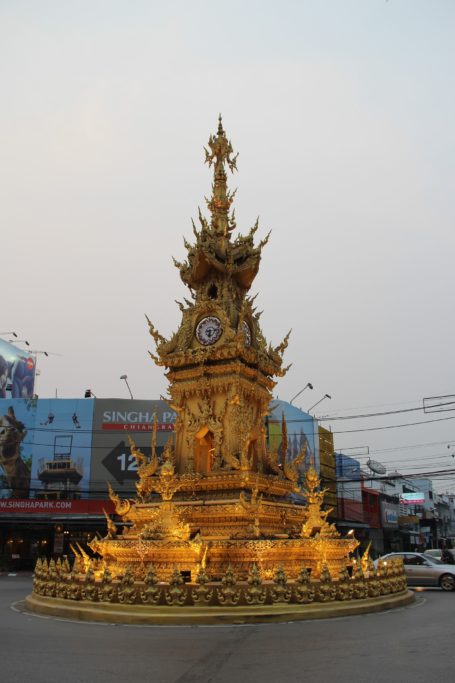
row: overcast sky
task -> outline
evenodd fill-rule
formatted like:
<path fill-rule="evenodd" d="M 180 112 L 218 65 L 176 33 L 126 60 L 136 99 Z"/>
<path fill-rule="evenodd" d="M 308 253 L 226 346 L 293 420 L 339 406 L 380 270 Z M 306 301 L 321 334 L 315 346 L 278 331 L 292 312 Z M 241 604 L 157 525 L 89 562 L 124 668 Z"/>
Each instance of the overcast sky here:
<path fill-rule="evenodd" d="M 245 233 L 260 215 L 259 239 L 273 229 L 252 293 L 258 291 L 264 334 L 276 345 L 291 326 L 293 331 L 286 358 L 294 367 L 275 389 L 278 397 L 288 400 L 310 380 L 314 386 L 295 401 L 304 409 L 330 393 L 315 414 L 347 415 L 419 407 L 423 397 L 455 394 L 454 313 L 455 4 L 450 0 L 181 1 L 0 1 L 0 220 L 2 240 L 3 296 L 0 332 L 15 330 L 35 348 L 63 355 L 40 356 L 39 396 L 82 397 L 88 387 L 99 397 L 126 397 L 125 373 L 136 398 L 156 398 L 167 389 L 163 372 L 148 359 L 147 348 L 153 349 L 143 314 L 147 313 L 165 337 L 177 328 L 181 315 L 174 301 L 187 295 L 171 257 L 184 260 L 183 235 L 192 240 L 191 222 L 210 191 L 211 178 L 202 150 L 222 111 L 226 131 L 239 154 L 237 174 L 228 181 L 238 189 L 236 207 L 239 230 Z M 334 435 L 337 449 L 368 445 L 373 458 L 408 472 L 454 466 L 455 422 L 450 419 L 425 425 Z M 418 411 L 390 416 L 323 423 L 337 432 L 451 417 L 455 412 L 427 416 Z M 454 477 L 443 484 L 455 488 Z"/>

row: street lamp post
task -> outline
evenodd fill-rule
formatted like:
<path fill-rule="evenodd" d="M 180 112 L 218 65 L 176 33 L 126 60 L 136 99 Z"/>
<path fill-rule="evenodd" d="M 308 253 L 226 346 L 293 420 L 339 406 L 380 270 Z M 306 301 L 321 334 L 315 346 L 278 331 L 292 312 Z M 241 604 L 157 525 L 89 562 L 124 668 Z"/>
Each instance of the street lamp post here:
<path fill-rule="evenodd" d="M 313 386 L 311 382 L 309 382 L 289 401 L 290 405 L 292 405 L 293 401 L 300 395 L 308 388 L 312 390 L 313 390 Z"/>
<path fill-rule="evenodd" d="M 314 408 L 327 398 L 329 399 L 333 398 L 328 394 L 326 393 L 322 398 L 313 405 L 307 410 L 308 413 Z"/>
<path fill-rule="evenodd" d="M 133 399 L 133 396 L 129 385 L 127 379 L 127 375 L 125 374 L 123 375 L 121 375 L 120 378 L 122 380 L 124 380 L 130 394 L 131 399 Z"/>

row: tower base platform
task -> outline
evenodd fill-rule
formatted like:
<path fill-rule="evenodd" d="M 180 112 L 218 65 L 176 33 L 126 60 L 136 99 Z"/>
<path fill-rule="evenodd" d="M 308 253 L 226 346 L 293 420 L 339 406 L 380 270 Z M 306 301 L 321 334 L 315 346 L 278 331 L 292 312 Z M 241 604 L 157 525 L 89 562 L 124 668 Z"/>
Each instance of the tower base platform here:
<path fill-rule="evenodd" d="M 49 615 L 60 618 L 94 622 L 145 625 L 207 625 L 285 622 L 350 616 L 383 611 L 408 605 L 415 600 L 414 593 L 407 589 L 398 593 L 372 598 L 301 605 L 295 604 L 282 604 L 222 607 L 128 605 L 80 601 L 76 602 L 32 594 L 25 599 L 25 609 L 35 613 Z"/>

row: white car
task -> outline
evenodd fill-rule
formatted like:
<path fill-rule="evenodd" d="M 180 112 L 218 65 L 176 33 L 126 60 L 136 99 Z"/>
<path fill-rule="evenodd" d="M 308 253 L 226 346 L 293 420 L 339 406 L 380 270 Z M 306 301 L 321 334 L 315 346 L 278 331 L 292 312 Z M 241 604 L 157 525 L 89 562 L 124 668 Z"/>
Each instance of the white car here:
<path fill-rule="evenodd" d="M 399 552 L 384 555 L 375 562 L 376 566 L 382 562 L 387 562 L 388 559 L 399 558 L 403 558 L 405 572 L 407 577 L 408 586 L 428 586 L 439 587 L 445 591 L 451 591 L 455 590 L 455 565 L 441 563 L 440 561 L 422 553 Z"/>
<path fill-rule="evenodd" d="M 442 561 L 442 555 L 443 551 L 440 549 L 430 549 L 424 551 L 424 555 L 440 561 Z M 444 562 L 447 564 L 455 564 L 455 550 L 451 549 L 447 549 L 445 552 L 450 554 L 452 558 L 452 562 Z"/>

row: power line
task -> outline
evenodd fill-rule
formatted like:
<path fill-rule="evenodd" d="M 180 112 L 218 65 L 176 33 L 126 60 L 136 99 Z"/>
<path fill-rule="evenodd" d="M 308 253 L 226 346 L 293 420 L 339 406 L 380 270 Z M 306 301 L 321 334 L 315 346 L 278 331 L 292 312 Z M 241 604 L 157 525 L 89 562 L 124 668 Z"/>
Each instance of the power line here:
<path fill-rule="evenodd" d="M 349 482 L 372 481 L 382 482 L 395 481 L 401 479 L 430 478 L 437 478 L 441 477 L 446 478 L 451 477 L 455 477 L 455 466 L 449 468 L 432 470 L 427 471 L 419 470 L 410 473 L 394 472 L 383 475 L 377 475 L 373 474 L 369 476 L 364 473 L 359 472 L 355 477 L 337 477 L 340 483 L 344 484 Z M 36 477 L 31 477 L 31 485 L 35 484 L 39 488 L 30 487 L 30 490 L 36 490 L 43 491 L 40 480 Z M 102 479 L 90 479 L 91 485 L 102 486 L 106 486 L 106 480 Z M 130 481 L 132 489 L 137 478 L 132 478 L 124 481 Z M 79 489 L 79 493 L 85 489 Z M 93 491 L 92 486 L 89 491 Z"/>
<path fill-rule="evenodd" d="M 452 456 L 448 453 L 443 451 L 436 453 L 428 454 L 421 457 L 416 457 L 400 458 L 395 456 L 395 458 L 391 460 L 388 460 L 384 458 L 381 459 L 381 464 L 385 465 L 391 463 L 399 462 L 401 461 L 407 463 L 411 461 L 413 462 L 418 461 L 430 461 L 436 458 L 441 458 L 445 456 L 445 459 Z M 368 461 L 370 455 L 363 455 L 359 456 L 347 456 L 349 457 L 353 457 L 357 460 L 364 460 Z"/>
<path fill-rule="evenodd" d="M 451 442 L 450 438 L 447 442 L 447 440 L 435 442 L 428 442 L 424 443 L 410 444 L 402 446 L 398 446 L 381 449 L 374 449 L 369 451 L 370 454 L 375 453 L 380 453 L 397 451 L 404 450 L 427 447 L 432 446 L 443 445 L 441 444 L 447 445 L 448 441 Z"/>
<path fill-rule="evenodd" d="M 396 425 L 392 425 L 377 427 L 359 429 L 347 430 L 335 431 L 331 432 L 332 434 L 353 433 L 373 431 L 392 429 L 419 425 L 432 423 L 450 420 L 455 419 L 455 416 L 452 416 L 444 418 L 438 418 L 430 420 L 416 422 L 410 423 L 405 423 Z"/>
<path fill-rule="evenodd" d="M 339 479 L 341 483 L 348 482 L 363 481 L 368 481 L 372 480 L 380 482 L 395 481 L 401 479 L 414 479 L 425 478 L 429 479 L 442 477 L 446 477 L 447 475 L 451 475 L 455 476 L 455 468 L 445 469 L 445 470 L 419 471 L 412 473 L 402 474 L 398 472 L 395 472 L 388 475 L 375 475 L 364 477 L 359 473 L 358 477 L 352 478 L 345 478 L 343 477 Z"/>
<path fill-rule="evenodd" d="M 337 411 L 339 412 L 343 412 L 373 408 L 379 408 L 391 406 L 396 406 L 401 405 L 399 406 L 413 404 L 418 402 L 414 399 L 413 400 L 396 402 L 391 402 L 383 404 L 372 404 L 361 406 L 356 406 L 348 408 L 342 408 Z"/>
<path fill-rule="evenodd" d="M 354 419 L 375 417 L 387 415 L 400 414 L 405 413 L 425 410 L 425 406 L 420 406 L 418 407 L 396 410 L 371 413 L 359 414 L 343 416 L 320 416 L 316 418 L 319 422 L 320 421 L 347 420 Z M 453 406 L 452 408 L 448 408 L 445 410 L 455 410 L 455 401 L 452 401 L 444 403 L 438 404 L 438 408 L 446 406 Z"/>

